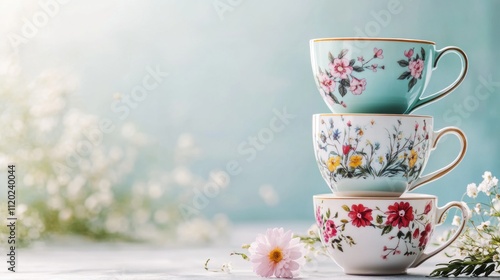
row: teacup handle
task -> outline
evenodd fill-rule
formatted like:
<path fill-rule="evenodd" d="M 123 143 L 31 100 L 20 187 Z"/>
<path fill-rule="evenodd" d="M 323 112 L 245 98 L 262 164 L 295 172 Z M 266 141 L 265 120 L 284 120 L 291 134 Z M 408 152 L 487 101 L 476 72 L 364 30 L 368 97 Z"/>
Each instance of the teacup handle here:
<path fill-rule="evenodd" d="M 422 185 L 428 183 L 437 179 L 443 176 L 448 173 L 456 167 L 463 159 L 465 155 L 467 148 L 467 140 L 465 135 L 463 131 L 456 127 L 446 127 L 442 129 L 433 133 L 432 146 L 433 151 L 441 137 L 445 135 L 450 133 L 456 135 L 460 142 L 461 148 L 460 152 L 456 158 L 448 165 L 429 174 L 422 176 L 415 181 L 412 186 L 407 190 L 409 191 L 413 190 Z"/>
<path fill-rule="evenodd" d="M 431 257 L 432 257 L 447 247 L 453 242 L 457 239 L 462 232 L 466 224 L 470 217 L 469 214 L 469 209 L 464 202 L 453 201 L 438 209 L 435 218 L 434 224 L 437 226 L 444 222 L 443 216 L 449 209 L 455 207 L 460 209 L 461 213 L 461 221 L 457 231 L 443 244 L 440 245 L 440 246 L 428 253 L 422 253 L 412 264 L 409 268 L 414 268 L 418 266 Z"/>
<path fill-rule="evenodd" d="M 442 98 L 451 92 L 462 83 L 468 71 L 468 61 L 467 56 L 464 51 L 457 47 L 451 46 L 436 51 L 437 55 L 433 64 L 433 71 L 437 68 L 437 64 L 441 57 L 445 54 L 449 52 L 455 53 L 460 57 L 461 61 L 461 71 L 457 79 L 451 84 L 442 90 L 426 97 L 417 99 L 406 111 L 405 114 L 408 114 L 426 104 L 434 102 Z"/>

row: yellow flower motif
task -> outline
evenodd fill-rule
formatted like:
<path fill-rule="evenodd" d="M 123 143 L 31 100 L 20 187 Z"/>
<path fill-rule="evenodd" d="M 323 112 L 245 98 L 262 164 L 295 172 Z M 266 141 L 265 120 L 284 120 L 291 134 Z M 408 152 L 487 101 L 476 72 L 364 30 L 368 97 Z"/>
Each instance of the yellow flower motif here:
<path fill-rule="evenodd" d="M 378 159 L 379 163 L 382 164 L 383 164 L 384 160 L 384 157 L 383 156 L 379 156 Z"/>
<path fill-rule="evenodd" d="M 416 162 L 418 158 L 417 152 L 416 151 L 412 149 L 411 152 L 409 159 L 408 157 L 409 163 L 409 167 L 412 168 L 413 168 L 416 163 Z"/>
<path fill-rule="evenodd" d="M 340 164 L 341 160 L 341 157 L 339 156 L 331 156 L 327 161 L 327 167 L 330 172 L 331 172 L 335 171 Z"/>
<path fill-rule="evenodd" d="M 362 158 L 364 158 L 360 155 L 353 155 L 350 157 L 350 161 L 349 166 L 352 168 L 356 168 L 362 164 Z"/>

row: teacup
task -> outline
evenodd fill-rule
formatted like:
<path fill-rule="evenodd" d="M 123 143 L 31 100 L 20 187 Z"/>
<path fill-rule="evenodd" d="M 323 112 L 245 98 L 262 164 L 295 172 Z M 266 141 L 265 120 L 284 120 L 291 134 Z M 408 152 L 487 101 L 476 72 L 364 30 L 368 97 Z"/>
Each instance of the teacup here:
<path fill-rule="evenodd" d="M 446 127 L 437 131 L 433 131 L 433 117 L 429 116 L 405 115 L 357 114 L 314 114 L 313 119 L 313 141 L 316 160 L 322 176 L 334 194 L 341 196 L 398 196 L 405 192 L 442 177 L 456 167 L 462 160 L 465 154 L 467 146 L 466 137 L 462 130 L 455 127 Z M 447 134 L 453 134 L 459 139 L 461 147 L 458 156 L 447 166 L 425 175 L 422 174 L 431 152 L 441 138 Z"/>
<path fill-rule="evenodd" d="M 416 267 L 448 246 L 459 236 L 469 218 L 469 210 L 465 203 L 456 201 L 451 202 L 440 208 L 437 207 L 437 197 L 431 195 L 415 194 L 406 194 L 399 198 L 389 197 L 371 198 L 349 197 L 344 198 L 336 197 L 332 194 L 313 195 L 315 215 L 321 241 L 330 257 L 348 274 L 377 275 L 405 274 L 408 268 Z M 435 227 L 443 222 L 444 214 L 452 207 L 460 208 L 462 217 L 458 229 L 447 242 L 429 252 L 424 252 L 430 240 Z"/>
<path fill-rule="evenodd" d="M 408 114 L 420 107 L 435 101 L 445 96 L 455 89 L 463 81 L 468 69 L 468 62 L 466 54 L 458 47 L 446 47 L 437 51 L 434 42 L 422 40 L 387 38 L 323 38 L 310 40 L 310 52 L 312 69 L 317 86 L 324 100 L 333 113 L 375 113 Z M 455 53 L 461 58 L 461 68 L 458 78 L 448 86 L 440 91 L 422 98 L 424 92 L 430 80 L 432 71 L 437 68 L 437 62 L 447 53 Z"/>

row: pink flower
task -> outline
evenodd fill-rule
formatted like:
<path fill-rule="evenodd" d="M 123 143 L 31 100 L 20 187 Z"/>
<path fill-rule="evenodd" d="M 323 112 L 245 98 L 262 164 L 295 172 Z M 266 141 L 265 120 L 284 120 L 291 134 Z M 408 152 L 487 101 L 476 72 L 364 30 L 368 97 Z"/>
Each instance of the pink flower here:
<path fill-rule="evenodd" d="M 328 75 L 324 73 L 320 73 L 318 76 L 318 80 L 321 87 L 323 91 L 327 94 L 333 92 L 335 89 L 336 84 L 334 80 L 329 77 L 328 76 Z"/>
<path fill-rule="evenodd" d="M 404 51 L 404 55 L 409 59 L 411 59 L 411 57 L 412 57 L 414 53 L 414 49 L 413 48 L 411 49 L 407 50 L 409 51 Z"/>
<path fill-rule="evenodd" d="M 378 58 L 382 59 L 385 57 L 381 54 L 383 54 L 383 50 L 381 49 L 374 48 L 374 58 Z"/>
<path fill-rule="evenodd" d="M 252 263 L 254 272 L 260 276 L 265 277 L 270 277 L 274 275 L 278 278 L 292 278 L 298 275 L 300 268 L 305 262 L 304 256 L 305 252 L 305 249 L 299 238 L 292 238 L 292 232 L 290 231 L 284 232 L 283 228 L 276 228 L 272 229 L 268 229 L 265 235 L 259 234 L 254 242 L 249 246 L 250 260 Z"/>
<path fill-rule="evenodd" d="M 363 60 L 365 59 L 361 56 L 356 58 L 358 59 L 357 60 L 361 62 L 365 61 Z"/>
<path fill-rule="evenodd" d="M 414 220 L 413 207 L 407 202 L 401 202 L 399 203 L 397 202 L 387 208 L 389 210 L 384 213 L 388 215 L 386 225 L 392 225 L 393 227 L 398 226 L 398 228 L 405 227 L 409 227 L 409 223 Z"/>
<path fill-rule="evenodd" d="M 430 200 L 426 205 L 424 211 L 423 215 L 424 214 L 427 214 L 431 211 L 432 207 L 432 203 Z"/>
<path fill-rule="evenodd" d="M 340 58 L 335 58 L 333 63 L 330 63 L 330 67 L 332 76 L 336 78 L 345 79 L 347 79 L 349 74 L 353 71 L 353 67 L 349 65 L 349 60 L 345 58 L 339 59 Z"/>
<path fill-rule="evenodd" d="M 409 67 L 411 74 L 414 78 L 420 78 L 421 75 L 424 68 L 424 62 L 420 59 L 417 60 L 409 62 Z"/>
<path fill-rule="evenodd" d="M 419 242 L 419 247 L 424 247 L 424 249 L 427 243 L 428 243 L 432 228 L 431 224 L 430 223 L 425 226 L 425 230 L 421 232 Z"/>
<path fill-rule="evenodd" d="M 352 126 L 350 119 L 347 123 L 347 126 L 350 127 Z"/>
<path fill-rule="evenodd" d="M 378 64 L 372 64 L 371 67 L 373 72 L 377 72 L 377 70 Z"/>
<path fill-rule="evenodd" d="M 360 204 L 357 205 L 353 204 L 351 208 L 351 210 L 348 214 L 348 217 L 352 219 L 352 224 L 357 227 L 363 227 L 371 225 L 371 221 L 373 220 L 372 213 L 372 209 L 370 209 Z"/>
<path fill-rule="evenodd" d="M 317 207 L 316 212 L 316 221 L 319 228 L 323 227 L 322 226 L 321 212 L 320 209 L 321 211 L 320 207 Z"/>
<path fill-rule="evenodd" d="M 324 225 L 324 230 L 323 234 L 324 240 L 327 244 L 329 242 L 330 238 L 335 237 L 337 233 L 336 226 L 333 220 L 327 220 L 325 224 Z"/>
<path fill-rule="evenodd" d="M 360 95 L 366 88 L 366 81 L 367 80 L 363 79 L 360 80 L 354 77 L 350 83 L 350 91 L 355 95 Z"/>
<path fill-rule="evenodd" d="M 419 125 L 416 121 L 415 126 L 415 131 L 417 131 L 419 126 Z"/>

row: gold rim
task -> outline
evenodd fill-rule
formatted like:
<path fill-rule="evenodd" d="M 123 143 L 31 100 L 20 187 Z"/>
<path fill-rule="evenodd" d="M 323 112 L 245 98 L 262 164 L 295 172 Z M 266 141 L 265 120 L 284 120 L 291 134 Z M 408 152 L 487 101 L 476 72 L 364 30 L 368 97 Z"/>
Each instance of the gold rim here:
<path fill-rule="evenodd" d="M 313 116 L 322 116 L 320 117 L 328 116 L 337 117 L 341 116 L 368 117 L 370 116 L 375 117 L 388 117 L 415 118 L 415 117 L 420 118 L 428 118 L 432 119 L 434 117 L 427 115 L 418 115 L 398 114 L 377 114 L 357 113 L 322 113 L 320 114 L 313 114 Z"/>
<path fill-rule="evenodd" d="M 333 194 L 325 194 L 313 195 L 313 200 L 356 200 L 360 201 L 365 200 L 377 200 L 388 201 L 392 200 L 396 201 L 407 200 L 416 200 L 433 199 L 437 199 L 437 197 L 433 195 L 426 194 L 406 193 L 408 194 L 404 194 L 400 197 L 394 196 L 396 197 L 369 197 L 351 196 L 339 197 L 341 196 L 336 196 Z"/>
<path fill-rule="evenodd" d="M 336 41 L 381 41 L 396 42 L 417 43 L 428 44 L 435 45 L 435 42 L 426 40 L 415 39 L 397 38 L 381 38 L 359 37 L 345 37 L 343 38 L 322 38 L 312 39 L 311 42 L 315 42 Z"/>

